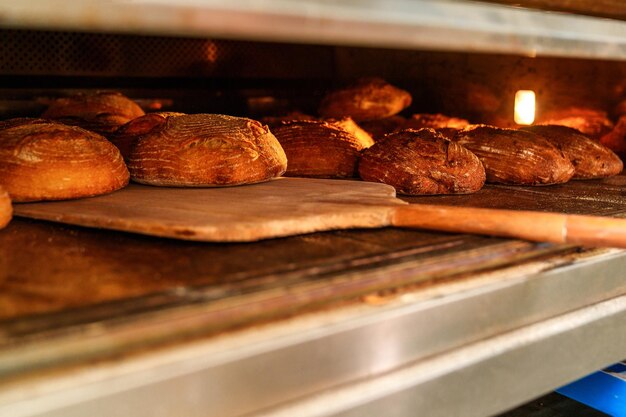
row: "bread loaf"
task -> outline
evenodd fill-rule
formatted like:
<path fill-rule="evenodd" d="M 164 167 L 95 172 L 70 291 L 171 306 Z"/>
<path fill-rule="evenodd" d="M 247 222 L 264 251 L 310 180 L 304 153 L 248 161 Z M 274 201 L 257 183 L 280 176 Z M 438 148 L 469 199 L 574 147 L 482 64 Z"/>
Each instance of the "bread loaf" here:
<path fill-rule="evenodd" d="M 293 111 L 281 116 L 267 116 L 262 118 L 261 122 L 266 124 L 270 127 L 270 131 L 274 127 L 281 124 L 283 122 L 302 120 L 317 120 L 315 117 L 298 111 Z"/>
<path fill-rule="evenodd" d="M 454 139 L 477 155 L 483 164 L 487 175 L 487 182 L 518 185 L 542 185 L 563 183 L 568 181 L 574 174 L 574 168 L 568 158 L 552 144 L 538 135 L 527 131 L 499 128 L 482 125 L 474 125 L 460 131 Z"/>
<path fill-rule="evenodd" d="M 11 201 L 7 192 L 0 186 L 0 229 L 5 227 L 8 224 L 12 217 L 12 208 Z"/>
<path fill-rule="evenodd" d="M 284 152 L 277 140 L 267 127 L 256 121 L 250 119 L 216 114 L 196 114 L 171 117 L 164 117 L 145 134 L 138 139 L 131 152 L 129 159 L 129 167 L 132 179 L 141 183 L 160 186 L 214 187 L 247 184 L 265 181 L 283 174 L 287 167 L 287 160 Z"/>
<path fill-rule="evenodd" d="M 411 104 L 411 96 L 408 92 L 393 86 L 378 78 L 360 79 L 355 85 L 329 93 L 323 100 L 319 109 L 319 114 L 325 118 L 337 118 L 350 117 L 356 121 L 372 120 L 385 118 L 397 114 Z"/>
<path fill-rule="evenodd" d="M 573 179 L 587 179 L 608 177 L 619 174 L 623 168 L 623 163 L 615 153 L 603 145 L 588 138 L 575 129 L 564 126 L 552 125 L 538 125 L 525 127 L 523 129 L 537 134 L 546 139 L 560 150 L 572 163 L 575 169 Z"/>
<path fill-rule="evenodd" d="M 286 176 L 295 176 L 325 178 L 337 178 L 354 177 L 356 173 L 356 168 L 359 151 L 364 148 L 363 143 L 353 135 L 345 130 L 327 122 L 315 121 L 295 121 L 283 123 L 272 130 L 285 151 L 288 161 Z"/>
<path fill-rule="evenodd" d="M 401 194 L 412 195 L 471 193 L 481 189 L 485 181 L 485 171 L 479 159 L 471 152 L 457 143 L 449 141 L 432 129 L 422 129 L 418 130 L 405 130 L 387 135 L 384 139 L 363 152 L 359 165 L 359 174 L 364 181 L 380 182 L 391 185 Z"/>
<path fill-rule="evenodd" d="M 558 109 L 548 110 L 542 114 L 537 124 L 556 125 L 560 125 L 570 127 L 578 130 L 585 135 L 595 140 L 598 140 L 613 129 L 613 125 L 605 111 L 596 108 L 588 107 L 581 107 L 571 106 Z"/>
<path fill-rule="evenodd" d="M 113 133 L 107 137 L 120 151 L 125 160 L 128 160 L 133 147 L 136 141 L 142 136 L 151 132 L 153 129 L 162 125 L 168 117 L 175 117 L 183 115 L 183 113 L 167 112 L 157 112 L 144 115 L 134 119 L 123 125 Z"/>
<path fill-rule="evenodd" d="M 117 148 L 102 136 L 78 127 L 68 126 L 58 123 L 39 120 L 32 120 L 25 123 L 6 122 L 6 127 L 0 129 L 0 183 L 15 202 L 68 199 L 92 196 L 109 193 L 125 186 L 129 180 L 129 173 Z"/>
<path fill-rule="evenodd" d="M 99 92 L 92 94 L 77 94 L 55 100 L 42 115 L 42 118 L 57 120 L 65 124 L 78 126 L 107 136 L 129 121 L 145 114 L 143 110 L 134 102 L 120 93 L 114 92 Z"/>

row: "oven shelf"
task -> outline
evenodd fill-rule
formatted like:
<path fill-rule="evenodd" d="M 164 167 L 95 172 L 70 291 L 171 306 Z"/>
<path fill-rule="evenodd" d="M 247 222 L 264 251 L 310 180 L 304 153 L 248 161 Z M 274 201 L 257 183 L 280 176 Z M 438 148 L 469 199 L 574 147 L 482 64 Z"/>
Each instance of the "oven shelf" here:
<path fill-rule="evenodd" d="M 118 0 L 103 2 L 94 1 L 78 2 L 69 9 L 61 0 L 45 0 L 34 2 L 5 2 L 0 5 L 0 26 L 6 28 L 33 29 L 50 29 L 70 31 L 114 32 L 172 36 L 188 36 L 319 44 L 498 53 L 504 53 L 528 56 L 551 56 L 626 60 L 626 22 L 617 20 L 567 13 L 547 12 L 498 4 L 453 0 L 336 1 L 320 0 L 272 0 L 260 2 L 252 0 L 233 2 L 202 0 L 171 1 L 167 0 Z"/>

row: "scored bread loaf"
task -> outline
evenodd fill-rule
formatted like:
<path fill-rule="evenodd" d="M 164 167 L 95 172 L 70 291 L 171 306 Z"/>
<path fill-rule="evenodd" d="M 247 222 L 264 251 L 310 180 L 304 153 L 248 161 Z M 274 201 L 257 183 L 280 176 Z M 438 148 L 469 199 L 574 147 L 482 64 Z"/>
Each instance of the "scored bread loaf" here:
<path fill-rule="evenodd" d="M 320 104 L 319 113 L 323 118 L 337 118 L 350 117 L 356 121 L 372 120 L 385 118 L 397 114 L 411 104 L 411 95 L 406 91 L 396 87 L 379 78 L 365 78 L 359 80 L 353 85 L 327 94 Z"/>
<path fill-rule="evenodd" d="M 269 129 L 257 121 L 245 118 L 214 114 L 195 114 L 191 115 L 170 116 L 155 119 L 158 123 L 152 126 L 148 132 L 139 137 L 134 145 L 129 158 L 129 167 L 133 181 L 160 186 L 215 187 L 247 184 L 266 181 L 283 174 L 287 168 L 287 159 L 281 146 Z"/>
<path fill-rule="evenodd" d="M 587 179 L 600 178 L 612 176 L 619 174 L 623 168 L 623 163 L 615 153 L 601 144 L 581 134 L 578 130 L 564 126 L 554 125 L 538 125 L 521 128 L 524 130 L 532 132 L 541 136 L 557 147 L 572 163 L 575 169 L 573 179 Z"/>
<path fill-rule="evenodd" d="M 297 176 L 323 178 L 339 178 L 354 177 L 356 173 L 356 167 L 359 153 L 364 147 L 363 143 L 352 134 L 341 128 L 327 122 L 317 121 L 294 121 L 283 123 L 272 130 L 287 154 L 288 164 L 285 176 Z"/>
<path fill-rule="evenodd" d="M 454 140 L 461 144 L 477 155 L 483 164 L 487 175 L 487 182 L 517 185 L 543 185 L 563 183 L 568 181 L 574 174 L 574 167 L 567 157 L 558 149 L 544 138 L 532 132 L 481 125 L 474 125 L 459 131 Z"/>
<path fill-rule="evenodd" d="M 7 192 L 0 186 L 0 229 L 5 227 L 10 221 L 12 217 L 12 208 L 11 201 Z"/>
<path fill-rule="evenodd" d="M 15 202 L 68 199 L 92 196 L 108 193 L 124 187 L 129 182 L 129 174 L 118 149 L 102 136 L 84 129 L 55 122 L 40 120 L 22 120 L 18 122 L 6 121 L 3 129 L 0 125 L 0 183 Z"/>
<path fill-rule="evenodd" d="M 405 130 L 387 135 L 384 139 L 364 151 L 359 163 L 359 175 L 364 181 L 381 182 L 393 186 L 398 193 L 408 195 L 420 195 L 470 193 L 480 190 L 485 183 L 485 171 L 479 159 L 471 152 L 459 144 L 448 140 L 432 129 L 422 129 L 418 130 Z"/>
<path fill-rule="evenodd" d="M 65 124 L 78 126 L 101 134 L 105 136 L 115 131 L 122 125 L 137 117 L 144 115 L 144 111 L 132 100 L 118 92 L 98 92 L 90 94 L 83 93 L 57 99 L 51 103 L 47 110 L 42 114 L 41 118 L 57 120 Z"/>

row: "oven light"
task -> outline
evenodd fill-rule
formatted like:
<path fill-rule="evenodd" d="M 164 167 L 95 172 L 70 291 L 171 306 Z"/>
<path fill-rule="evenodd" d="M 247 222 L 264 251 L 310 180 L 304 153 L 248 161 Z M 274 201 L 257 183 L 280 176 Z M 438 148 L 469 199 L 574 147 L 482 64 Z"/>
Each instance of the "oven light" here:
<path fill-rule="evenodd" d="M 516 124 L 523 125 L 529 125 L 533 123 L 535 118 L 535 93 L 531 90 L 518 90 L 515 95 L 515 99 L 514 120 Z"/>

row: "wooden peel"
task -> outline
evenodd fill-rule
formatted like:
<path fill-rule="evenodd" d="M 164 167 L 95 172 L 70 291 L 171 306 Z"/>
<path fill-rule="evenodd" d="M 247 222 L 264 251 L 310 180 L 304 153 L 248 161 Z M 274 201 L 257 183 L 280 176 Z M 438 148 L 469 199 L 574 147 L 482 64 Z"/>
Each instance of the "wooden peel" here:
<path fill-rule="evenodd" d="M 609 246 L 626 248 L 626 219 L 541 212 L 415 204 L 410 205 L 396 198 L 393 188 L 384 184 L 350 181 L 292 178 L 282 178 L 273 181 L 249 186 L 206 189 L 164 188 L 132 184 L 127 188 L 105 196 L 68 201 L 20 204 L 15 206 L 15 215 L 84 226 L 104 228 L 186 240 L 209 241 L 251 241 L 328 230 L 355 228 L 370 228 L 391 226 L 517 238 L 542 242 L 570 243 L 588 246 Z"/>
<path fill-rule="evenodd" d="M 395 226 L 461 233 L 467 233 L 516 238 L 540 242 L 569 243 L 587 246 L 612 247 L 626 248 L 626 219 L 581 215 L 514 210 L 475 208 L 416 204 L 395 209 L 390 223 Z"/>

